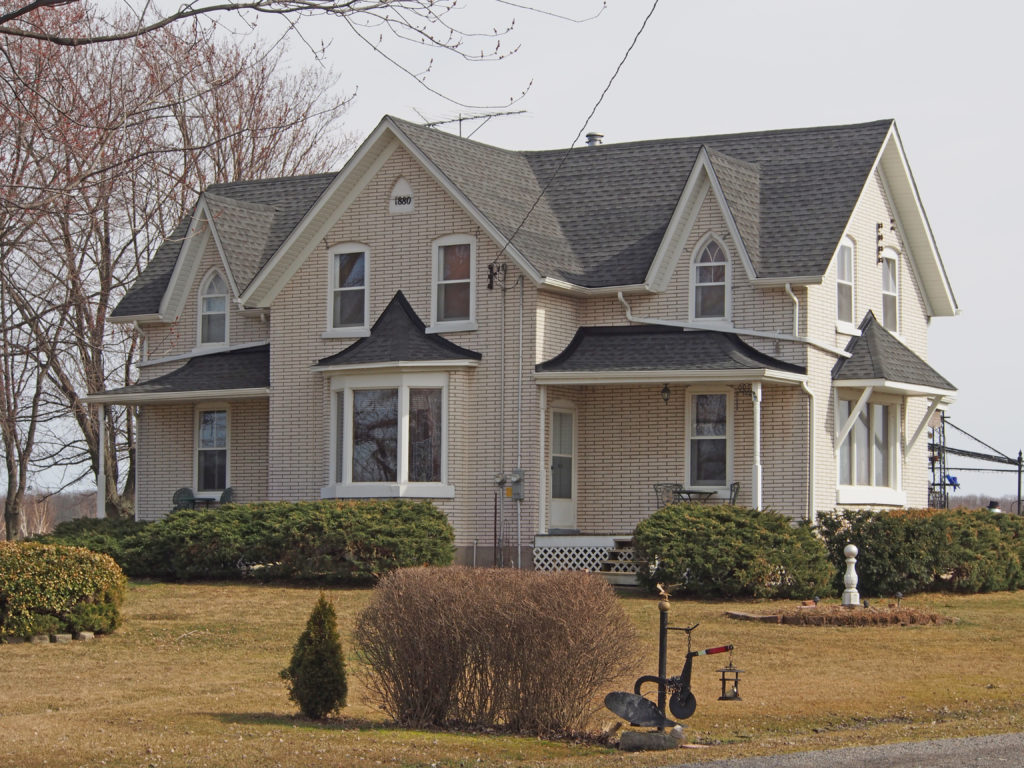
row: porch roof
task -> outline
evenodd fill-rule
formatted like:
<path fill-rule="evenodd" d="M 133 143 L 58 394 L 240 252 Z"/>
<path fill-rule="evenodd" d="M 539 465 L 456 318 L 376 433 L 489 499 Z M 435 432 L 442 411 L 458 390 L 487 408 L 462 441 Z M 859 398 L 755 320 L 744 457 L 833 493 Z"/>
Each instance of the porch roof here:
<path fill-rule="evenodd" d="M 555 357 L 536 366 L 537 380 L 546 383 L 622 383 L 652 381 L 760 381 L 766 380 L 799 381 L 807 374 L 804 367 L 778 360 L 751 347 L 733 333 L 686 330 L 674 327 L 641 325 L 637 326 L 594 326 L 580 328 L 566 349 Z"/>
<path fill-rule="evenodd" d="M 315 370 L 345 370 L 399 366 L 446 366 L 475 365 L 482 357 L 481 353 L 460 346 L 438 334 L 428 334 L 424 323 L 415 312 L 402 292 L 398 291 L 373 325 L 368 336 L 360 339 L 339 352 L 322 359 L 314 366 Z"/>
<path fill-rule="evenodd" d="M 881 325 L 873 313 L 869 310 L 859 327 L 861 335 L 853 338 L 847 347 L 850 357 L 839 360 L 833 368 L 832 375 L 835 386 L 848 386 L 852 387 L 870 385 L 880 388 L 903 389 L 917 389 L 922 394 L 956 393 L 956 387 L 948 381 Z"/>
<path fill-rule="evenodd" d="M 180 368 L 146 382 L 87 396 L 86 400 L 91 403 L 183 402 L 214 399 L 233 400 L 267 396 L 269 392 L 269 344 L 192 357 Z"/>

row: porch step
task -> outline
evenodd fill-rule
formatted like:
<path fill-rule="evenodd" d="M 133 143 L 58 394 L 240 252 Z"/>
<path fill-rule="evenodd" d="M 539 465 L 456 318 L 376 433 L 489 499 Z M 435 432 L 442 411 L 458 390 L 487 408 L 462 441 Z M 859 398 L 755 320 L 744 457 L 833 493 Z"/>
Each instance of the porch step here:
<path fill-rule="evenodd" d="M 634 559 L 634 552 L 632 542 L 632 537 L 616 537 L 612 548 L 608 550 L 606 558 L 597 572 L 613 585 L 628 586 L 634 586 L 639 584 L 637 574 L 638 570 L 647 564 Z"/>

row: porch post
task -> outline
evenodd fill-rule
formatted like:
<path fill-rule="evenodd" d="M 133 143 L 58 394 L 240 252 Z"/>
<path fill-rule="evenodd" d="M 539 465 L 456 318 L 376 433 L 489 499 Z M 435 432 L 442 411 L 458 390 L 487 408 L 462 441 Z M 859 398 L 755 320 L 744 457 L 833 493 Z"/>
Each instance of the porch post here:
<path fill-rule="evenodd" d="M 755 509 L 762 509 L 762 475 L 760 435 L 761 431 L 761 412 L 762 386 L 760 382 L 754 382 L 751 386 L 751 395 L 753 407 L 753 450 L 751 492 L 751 506 Z"/>
<path fill-rule="evenodd" d="M 105 410 L 103 404 L 97 405 L 98 429 L 98 452 L 97 475 L 96 482 L 97 486 L 96 507 L 96 515 L 97 519 L 105 519 Z"/>
<path fill-rule="evenodd" d="M 548 460 L 546 448 L 547 391 L 546 385 L 539 385 L 539 445 L 538 498 L 538 534 L 546 534 L 548 529 L 546 515 L 547 487 L 547 464 Z"/>

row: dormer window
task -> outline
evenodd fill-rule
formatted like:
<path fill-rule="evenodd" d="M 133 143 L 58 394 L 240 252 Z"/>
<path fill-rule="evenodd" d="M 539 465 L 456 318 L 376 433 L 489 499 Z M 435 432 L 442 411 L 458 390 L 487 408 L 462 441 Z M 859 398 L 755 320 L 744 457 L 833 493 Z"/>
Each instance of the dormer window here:
<path fill-rule="evenodd" d="M 885 249 L 881 256 L 882 278 L 882 326 L 893 333 L 898 333 L 899 326 L 898 307 L 898 255 L 891 249 Z"/>
<path fill-rule="evenodd" d="M 203 345 L 224 344 L 227 340 L 227 287 L 223 277 L 215 271 L 209 274 L 201 286 L 199 306 L 199 343 Z"/>
<path fill-rule="evenodd" d="M 434 265 L 432 326 L 431 331 L 448 331 L 475 330 L 475 294 L 473 280 L 475 269 L 475 237 L 454 235 L 441 238 L 434 242 Z"/>
<path fill-rule="evenodd" d="M 836 262 L 837 308 L 837 322 L 850 325 L 854 323 L 854 271 L 853 245 L 851 241 L 844 240 L 837 251 Z"/>
<path fill-rule="evenodd" d="M 727 256 L 722 246 L 715 240 L 709 240 L 699 251 L 694 261 L 693 282 L 693 318 L 698 319 L 724 319 L 728 317 L 729 306 L 729 268 Z"/>

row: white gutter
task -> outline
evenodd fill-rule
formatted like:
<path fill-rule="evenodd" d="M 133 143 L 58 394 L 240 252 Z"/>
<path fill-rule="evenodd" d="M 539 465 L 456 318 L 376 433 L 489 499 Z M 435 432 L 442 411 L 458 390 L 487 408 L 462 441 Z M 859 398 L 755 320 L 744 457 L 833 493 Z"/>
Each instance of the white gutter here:
<path fill-rule="evenodd" d="M 641 324 L 672 327 L 693 330 L 715 331 L 768 339 L 801 343 L 825 351 L 838 357 L 847 358 L 851 357 L 851 353 L 828 345 L 819 343 L 802 336 L 746 329 L 741 329 L 731 325 L 711 324 L 638 317 L 634 316 L 623 294 L 619 291 L 618 298 L 625 308 L 627 320 Z"/>

